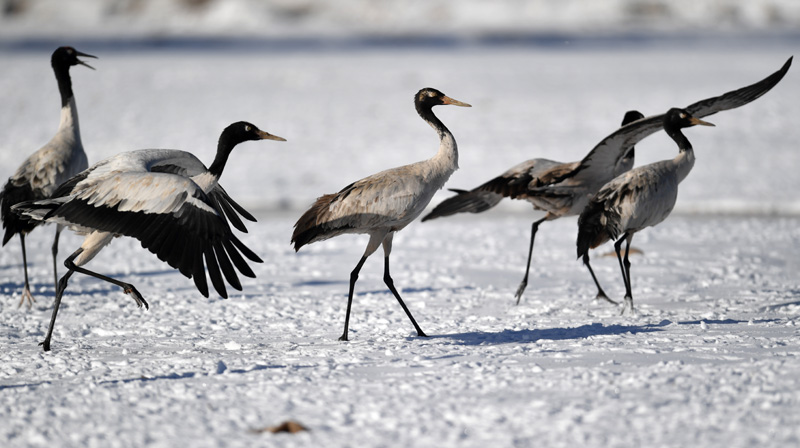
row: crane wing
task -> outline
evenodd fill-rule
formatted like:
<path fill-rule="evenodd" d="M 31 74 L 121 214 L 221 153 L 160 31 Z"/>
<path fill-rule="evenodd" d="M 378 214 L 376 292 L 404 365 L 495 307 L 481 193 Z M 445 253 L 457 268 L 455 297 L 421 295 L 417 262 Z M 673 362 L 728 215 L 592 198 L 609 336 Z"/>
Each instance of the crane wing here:
<path fill-rule="evenodd" d="M 449 198 L 437 205 L 431 213 L 423 217 L 423 221 L 465 212 L 479 213 L 494 207 L 505 197 L 509 197 L 513 199 L 527 199 L 532 188 L 543 186 L 558 182 L 575 169 L 578 163 L 563 163 L 546 159 L 539 158 L 528 160 L 516 165 L 497 177 L 492 179 L 470 191 L 450 189 L 458 194 Z"/>
<path fill-rule="evenodd" d="M 664 114 L 640 119 L 622 127 L 598 143 L 582 161 L 577 169 L 576 179 L 581 178 L 596 178 L 610 175 L 614 168 L 631 147 L 646 137 L 663 128 Z M 782 68 L 759 82 L 724 94 L 719 96 L 699 101 L 685 108 L 694 116 L 700 118 L 722 111 L 737 108 L 752 102 L 773 88 L 786 75 L 794 57 L 790 57 Z"/>
<path fill-rule="evenodd" d="M 241 255 L 257 262 L 262 261 L 235 237 L 211 199 L 190 179 L 165 173 L 117 172 L 93 178 L 88 171 L 78 176 L 83 178 L 69 181 L 73 186 L 68 196 L 25 204 L 21 207 L 27 213 L 36 206 L 52 208 L 43 218 L 46 220 L 138 238 L 143 246 L 186 276 L 193 279 L 198 289 L 204 296 L 209 296 L 204 267 L 208 268 L 209 277 L 220 296 L 228 297 L 220 271 L 235 289 L 242 290 L 234 265 L 244 276 L 255 277 Z"/>
<path fill-rule="evenodd" d="M 174 150 L 170 152 L 171 157 L 160 157 L 157 162 L 149 166 L 149 170 L 152 172 L 176 174 L 185 177 L 189 177 L 197 175 L 207 171 L 207 169 L 203 163 L 192 154 L 184 151 Z M 244 233 L 248 232 L 247 228 L 239 217 L 239 215 L 252 222 L 257 222 L 254 216 L 231 198 L 221 185 L 218 184 L 207 194 L 219 212 L 220 210 L 235 228 Z"/>

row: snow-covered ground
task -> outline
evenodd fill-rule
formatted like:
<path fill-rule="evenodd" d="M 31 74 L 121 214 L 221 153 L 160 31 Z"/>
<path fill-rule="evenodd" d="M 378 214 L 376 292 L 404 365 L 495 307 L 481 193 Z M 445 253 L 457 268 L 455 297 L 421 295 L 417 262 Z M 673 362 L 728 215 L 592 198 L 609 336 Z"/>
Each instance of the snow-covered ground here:
<path fill-rule="evenodd" d="M 266 261 L 253 266 L 258 276 L 228 300 L 203 298 L 187 280 L 129 239 L 118 239 L 88 266 L 135 284 L 152 305 L 141 311 L 117 288 L 80 275 L 73 276 L 59 315 L 51 353 L 40 352 L 54 297 L 49 252 L 53 228 L 38 229 L 27 240 L 37 304 L 30 310 L 16 308 L 22 278 L 18 239 L 0 250 L 0 436 L 4 446 L 407 446 L 791 446 L 800 444 L 800 289 L 798 285 L 800 226 L 798 127 L 800 82 L 794 67 L 773 91 L 748 106 L 707 118 L 718 127 L 687 130 L 699 160 L 682 186 L 676 213 L 659 226 L 638 234 L 633 245 L 645 252 L 631 259 L 636 315 L 619 317 L 616 307 L 591 301 L 595 287 L 575 256 L 575 217 L 544 224 L 539 231 L 529 286 L 520 306 L 513 306 L 513 295 L 523 271 L 531 213 L 527 204 L 510 202 L 491 212 L 413 224 L 396 236 L 391 263 L 395 282 L 428 338 L 419 338 L 383 283 L 380 254 L 368 261 L 361 273 L 351 319 L 351 342 L 340 343 L 349 274 L 367 244 L 364 236 L 344 236 L 293 252 L 288 242 L 293 222 L 317 195 L 334 191 L 374 171 L 430 157 L 436 150 L 436 136 L 414 113 L 411 96 L 421 87 L 434 86 L 474 108 L 435 108 L 459 142 L 461 168 L 447 185 L 470 188 L 530 157 L 578 160 L 633 107 L 651 115 L 755 82 L 778 69 L 800 47 L 792 40 L 779 45 L 705 45 L 701 42 L 594 49 L 498 47 L 400 48 L 393 51 L 261 51 L 248 47 L 236 52 L 102 52 L 90 47 L 78 49 L 98 56 L 94 72 L 80 66 L 72 69 L 85 146 L 92 162 L 124 150 L 146 147 L 182 148 L 211 161 L 219 131 L 230 122 L 246 118 L 289 142 L 252 142 L 236 149 L 221 180 L 231 194 L 257 213 L 259 220 L 242 239 Z M 4 180 L 28 154 L 50 138 L 58 121 L 58 98 L 47 52 L 2 53 L 0 175 Z M 606 291 L 617 299 L 624 293 L 615 257 L 603 257 L 609 246 L 599 249 L 592 260 Z M 675 144 L 659 133 L 637 147 L 637 165 L 675 156 Z M 309 433 L 271 435 L 256 430 L 292 419 L 310 428 Z M 61 254 L 75 250 L 81 239 L 64 232 Z"/>

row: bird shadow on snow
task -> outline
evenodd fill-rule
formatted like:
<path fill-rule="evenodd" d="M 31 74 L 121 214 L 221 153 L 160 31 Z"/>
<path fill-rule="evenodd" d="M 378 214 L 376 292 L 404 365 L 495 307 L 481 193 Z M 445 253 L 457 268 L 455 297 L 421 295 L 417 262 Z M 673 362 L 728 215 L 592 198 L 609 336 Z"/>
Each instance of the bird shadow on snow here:
<path fill-rule="evenodd" d="M 657 324 L 639 325 L 607 325 L 596 323 L 570 328 L 558 328 L 523 330 L 505 330 L 496 333 L 474 332 L 443 335 L 431 335 L 430 338 L 452 339 L 457 340 L 464 345 L 485 345 L 515 343 L 525 342 L 530 343 L 542 340 L 560 340 L 583 339 L 594 336 L 603 336 L 629 334 L 648 333 L 662 331 L 661 328 L 672 324 L 671 321 L 666 320 Z"/>
<path fill-rule="evenodd" d="M 478 289 L 473 286 L 465 286 L 457 288 L 442 288 L 424 287 L 420 288 L 406 287 L 397 289 L 404 298 L 406 294 L 435 293 L 443 290 L 454 291 L 468 291 Z M 312 280 L 310 281 L 299 282 L 292 285 L 294 288 L 301 287 L 325 286 L 336 285 L 349 285 L 349 280 Z M 391 291 L 386 287 L 380 289 L 355 291 L 353 296 L 360 297 L 370 295 L 378 295 L 383 294 L 392 295 Z M 347 298 L 348 294 L 346 288 L 342 288 L 342 291 L 335 295 Z"/>
<path fill-rule="evenodd" d="M 30 287 L 35 299 L 43 297 L 55 298 L 55 288 L 53 284 L 45 282 L 37 283 L 30 282 Z M 115 291 L 122 292 L 122 289 L 114 285 L 110 285 L 107 287 L 88 290 L 71 291 L 69 285 L 63 294 L 65 297 L 72 296 L 99 294 L 109 294 Z M 7 282 L 5 283 L 0 283 L 0 289 L 8 289 L 21 292 L 25 282 Z"/>
<path fill-rule="evenodd" d="M 139 271 L 134 271 L 136 272 L 128 271 L 123 272 L 121 271 L 110 273 L 103 273 L 103 275 L 106 275 L 116 279 L 123 278 L 128 276 L 145 277 L 152 277 L 165 275 L 176 274 L 178 271 L 174 269 L 157 269 L 159 270 Z"/>
<path fill-rule="evenodd" d="M 349 284 L 349 281 L 339 280 L 311 280 L 309 281 L 305 281 L 294 283 L 292 286 L 296 288 L 300 287 L 327 286 L 332 285 Z"/>
<path fill-rule="evenodd" d="M 162 375 L 150 376 L 140 376 L 131 378 L 127 378 L 99 381 L 97 385 L 111 385 L 135 383 L 139 382 L 144 383 L 166 380 L 181 380 L 195 378 L 201 378 L 223 374 L 245 374 L 256 371 L 275 369 L 286 369 L 287 365 L 257 365 L 244 369 L 229 369 L 224 363 L 219 362 L 215 370 L 203 372 L 193 372 L 171 373 Z M 43 385 L 53 385 L 54 381 L 39 381 L 37 382 L 16 384 L 0 385 L 0 391 L 8 389 L 12 389 L 28 387 L 35 387 Z"/>
<path fill-rule="evenodd" d="M 215 370 L 206 372 L 194 372 L 172 373 L 163 375 L 151 376 L 143 376 L 131 378 L 101 381 L 97 384 L 121 384 L 137 382 L 149 382 L 163 380 L 179 380 L 184 379 L 205 377 L 223 374 L 245 374 L 256 371 L 275 369 L 286 369 L 287 365 L 257 365 L 244 369 L 230 369 L 221 361 L 219 361 Z"/>
<path fill-rule="evenodd" d="M 771 305 L 767 305 L 759 308 L 757 312 L 763 312 L 774 311 L 778 310 L 782 308 L 787 308 L 795 306 L 800 306 L 800 300 L 793 301 L 785 302 Z M 800 291 L 796 290 L 786 291 L 793 296 L 800 296 Z"/>

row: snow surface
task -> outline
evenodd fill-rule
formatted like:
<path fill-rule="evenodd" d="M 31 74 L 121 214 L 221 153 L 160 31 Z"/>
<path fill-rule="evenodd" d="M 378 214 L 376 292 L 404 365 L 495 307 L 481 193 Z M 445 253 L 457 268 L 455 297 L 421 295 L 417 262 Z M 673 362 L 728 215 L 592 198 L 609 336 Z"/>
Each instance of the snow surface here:
<path fill-rule="evenodd" d="M 259 220 L 242 239 L 266 261 L 252 266 L 258 276 L 228 300 L 202 298 L 190 282 L 129 239 L 117 239 L 87 267 L 137 285 L 152 307 L 141 311 L 118 288 L 81 275 L 71 278 L 49 353 L 38 348 L 49 323 L 53 290 L 49 251 L 53 227 L 37 230 L 27 240 L 36 305 L 31 310 L 16 308 L 22 281 L 18 239 L 0 250 L 0 439 L 4 446 L 419 446 L 795 446 L 800 444 L 800 290 L 797 277 L 800 245 L 798 83 L 795 66 L 773 91 L 748 106 L 709 117 L 718 127 L 687 130 L 699 160 L 682 187 L 676 212 L 660 226 L 637 234 L 633 244 L 645 253 L 631 257 L 636 316 L 619 316 L 617 307 L 591 301 L 595 287 L 575 256 L 575 217 L 541 226 L 528 288 L 520 306 L 513 306 L 513 294 L 523 274 L 530 222 L 538 216 L 524 203 L 509 203 L 487 213 L 413 224 L 395 237 L 392 265 L 393 280 L 428 337 L 420 339 L 383 283 L 380 256 L 369 259 L 357 283 L 349 343 L 340 343 L 349 274 L 367 244 L 365 236 L 344 236 L 294 252 L 289 245 L 292 223 L 313 199 L 378 170 L 430 157 L 436 150 L 435 134 L 413 113 L 412 96 L 421 86 L 433 86 L 474 108 L 436 108 L 459 142 L 461 168 L 447 186 L 472 187 L 532 156 L 577 161 L 634 107 L 650 115 L 755 82 L 778 69 L 799 46 L 793 41 L 779 45 L 634 45 L 618 48 L 531 48 L 517 47 L 399 48 L 393 51 L 355 51 L 107 52 L 89 47 L 78 49 L 98 56 L 94 72 L 79 66 L 72 71 L 84 142 L 91 161 L 134 148 L 161 147 L 188 149 L 210 162 L 221 128 L 244 118 L 289 141 L 246 143 L 235 151 L 221 180 L 231 195 L 257 212 Z M 47 51 L 2 53 L 0 178 L 5 178 L 31 152 L 49 139 L 57 125 L 58 99 Z M 608 294 L 620 299 L 624 290 L 615 258 L 602 256 L 610 244 L 593 254 L 593 265 Z M 637 165 L 675 156 L 674 143 L 660 133 L 637 147 Z M 271 435 L 256 430 L 291 419 L 309 427 L 309 433 Z M 81 239 L 65 231 L 60 248 L 64 256 L 79 246 Z"/>

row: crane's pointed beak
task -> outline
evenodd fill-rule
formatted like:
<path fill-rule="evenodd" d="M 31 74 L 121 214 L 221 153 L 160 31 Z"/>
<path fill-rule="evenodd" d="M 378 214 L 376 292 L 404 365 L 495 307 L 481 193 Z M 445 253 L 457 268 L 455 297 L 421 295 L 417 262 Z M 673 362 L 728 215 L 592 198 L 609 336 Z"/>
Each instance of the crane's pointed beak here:
<path fill-rule="evenodd" d="M 287 140 L 281 137 L 267 133 L 267 132 L 258 130 L 258 134 L 261 139 L 273 140 L 278 141 L 287 141 Z"/>
<path fill-rule="evenodd" d="M 91 55 L 75 50 L 75 55 L 78 56 L 93 58 L 98 58 L 95 56 Z M 87 63 L 76 58 L 78 62 L 78 64 L 83 65 L 93 70 L 96 70 L 91 66 Z"/>
<path fill-rule="evenodd" d="M 443 104 L 448 105 L 454 105 L 464 107 L 472 107 L 471 105 L 451 98 L 445 95 L 442 99 Z"/>
<path fill-rule="evenodd" d="M 693 117 L 691 118 L 690 119 L 690 123 L 693 125 L 697 125 L 710 126 L 714 127 L 715 125 L 709 122 L 704 121 L 694 117 Z"/>

